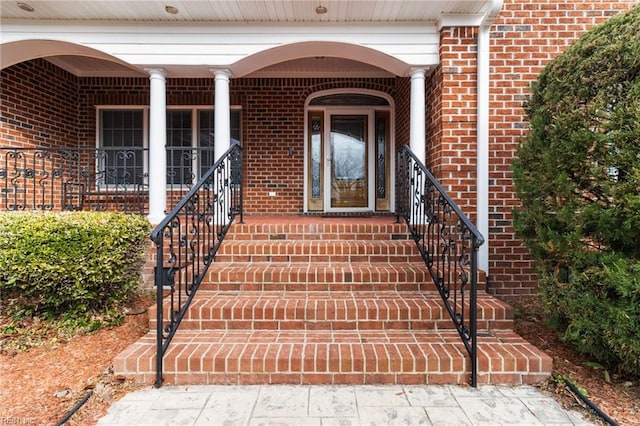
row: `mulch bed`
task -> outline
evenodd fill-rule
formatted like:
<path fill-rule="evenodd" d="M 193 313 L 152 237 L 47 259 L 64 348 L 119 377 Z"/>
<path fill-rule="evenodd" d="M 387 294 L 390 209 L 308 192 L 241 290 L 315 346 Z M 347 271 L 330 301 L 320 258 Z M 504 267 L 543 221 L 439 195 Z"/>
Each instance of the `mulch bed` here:
<path fill-rule="evenodd" d="M 5 424 L 47 425 L 58 423 L 90 390 L 94 393 L 87 403 L 75 413 L 66 424 L 71 425 L 94 425 L 106 412 L 111 403 L 139 386 L 113 374 L 110 369 L 112 359 L 125 348 L 147 332 L 148 326 L 148 317 L 145 309 L 153 303 L 152 297 L 144 297 L 137 300 L 122 325 L 100 330 L 94 333 L 66 339 L 53 338 L 26 351 L 7 349 L 11 345 L 3 345 L 0 354 L 0 417 Z M 516 309 L 516 331 L 533 344 L 550 355 L 554 361 L 554 373 L 552 378 L 539 386 L 543 390 L 550 393 L 565 407 L 581 411 L 587 415 L 590 421 L 599 422 L 566 388 L 558 377 L 567 377 L 580 388 L 585 389 L 593 402 L 621 425 L 640 425 L 640 383 L 636 380 L 605 373 L 604 369 L 577 353 L 560 339 L 556 333 L 545 326 L 542 313 L 536 301 L 528 299 L 513 303 Z M 7 318 L 0 318 L 0 330 L 4 330 Z M 4 340 L 12 337 L 5 335 Z"/>

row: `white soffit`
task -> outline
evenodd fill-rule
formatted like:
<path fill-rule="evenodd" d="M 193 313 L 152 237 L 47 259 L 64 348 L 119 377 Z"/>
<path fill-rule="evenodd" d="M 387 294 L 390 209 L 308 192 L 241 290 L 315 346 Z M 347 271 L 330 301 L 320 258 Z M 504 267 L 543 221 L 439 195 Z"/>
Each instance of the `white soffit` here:
<path fill-rule="evenodd" d="M 28 12 L 18 7 L 18 1 L 4 0 L 0 3 L 0 16 L 4 19 L 97 21 L 180 22 L 206 21 L 213 22 L 403 22 L 410 21 L 435 23 L 444 15 L 485 15 L 489 10 L 488 0 L 468 0 L 464 1 L 448 0 L 128 0 L 19 0 L 33 8 L 33 12 Z M 320 6 L 326 8 L 326 13 L 319 13 L 315 10 Z M 168 13 L 167 6 L 174 8 L 175 13 Z"/>

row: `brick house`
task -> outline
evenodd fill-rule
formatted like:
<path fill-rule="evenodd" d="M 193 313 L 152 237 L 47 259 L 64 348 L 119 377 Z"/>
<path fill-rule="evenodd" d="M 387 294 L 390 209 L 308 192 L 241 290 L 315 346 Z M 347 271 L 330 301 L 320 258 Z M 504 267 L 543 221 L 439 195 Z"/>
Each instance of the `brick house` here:
<path fill-rule="evenodd" d="M 425 164 L 487 240 L 479 250 L 478 267 L 486 273 L 485 291 L 504 299 L 535 294 L 536 279 L 526 247 L 514 236 L 510 210 L 518 205 L 511 181 L 510 160 L 527 128 L 522 109 L 530 83 L 547 63 L 589 28 L 634 5 L 638 1 L 496 0 L 450 1 L 374 0 L 280 1 L 155 1 L 118 3 L 118 8 L 106 2 L 53 2 L 30 0 L 22 2 L 1 2 L 0 147 L 26 150 L 72 148 L 87 158 L 92 178 L 109 167 L 118 173 L 100 177 L 102 187 L 126 187 L 123 206 L 135 196 L 152 223 L 158 223 L 184 193 L 236 140 L 243 147 L 243 206 L 246 217 L 310 215 L 389 214 L 396 212 L 396 152 L 405 144 Z M 31 179 L 10 168 L 16 151 L 4 150 L 0 170 L 0 211 L 21 208 L 69 209 L 92 208 L 101 191 L 90 191 L 81 179 L 16 190 L 15 181 Z M 133 147 L 134 158 L 112 158 L 107 153 Z M 536 381 L 519 376 L 507 382 Z"/>

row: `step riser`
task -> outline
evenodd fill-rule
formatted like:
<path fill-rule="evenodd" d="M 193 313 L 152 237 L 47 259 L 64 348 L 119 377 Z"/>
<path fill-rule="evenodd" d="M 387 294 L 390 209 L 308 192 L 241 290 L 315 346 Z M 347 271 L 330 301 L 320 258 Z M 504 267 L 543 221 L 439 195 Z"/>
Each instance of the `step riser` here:
<path fill-rule="evenodd" d="M 290 331 L 314 331 L 318 330 L 329 331 L 355 331 L 378 330 L 388 331 L 392 330 L 443 331 L 450 331 L 455 329 L 452 320 L 444 319 L 440 320 L 420 321 L 388 321 L 376 320 L 366 321 L 360 320 L 356 322 L 342 321 L 285 321 L 267 320 L 243 321 L 233 320 L 183 320 L 180 326 L 180 330 L 195 330 L 199 331 L 224 329 L 229 330 L 267 330 Z M 486 321 L 478 321 L 478 330 L 507 330 L 512 327 L 508 322 Z M 155 329 L 157 323 L 155 320 L 150 322 L 150 328 Z"/>
<path fill-rule="evenodd" d="M 228 267 L 215 265 L 211 267 L 204 283 L 219 284 L 259 284 L 300 285 L 319 284 L 328 289 L 343 284 L 357 288 L 369 287 L 373 290 L 382 291 L 386 287 L 393 287 L 398 286 L 410 288 L 414 288 L 432 282 L 427 270 L 419 265 L 413 266 L 408 265 L 404 268 L 396 268 L 392 266 L 386 266 L 375 265 L 359 267 L 355 265 L 339 266 L 302 266 L 298 267 L 282 266 L 260 266 L 255 264 L 244 267 Z M 434 290 L 435 286 L 429 285 Z"/>
<path fill-rule="evenodd" d="M 355 263 L 347 267 L 334 265 L 325 267 L 291 266 L 279 266 L 254 264 L 242 267 L 228 266 L 217 264 L 212 265 L 201 285 L 199 290 L 212 291 L 364 291 L 412 291 L 435 292 L 437 289 L 427 269 L 419 264 L 404 264 L 359 266 Z M 477 284 L 478 291 L 484 291 L 485 283 L 480 277 Z"/>
<path fill-rule="evenodd" d="M 225 237 L 225 241 L 300 241 L 312 242 L 313 241 L 343 241 L 347 242 L 358 241 L 401 241 L 410 240 L 409 234 L 405 233 L 392 233 L 383 231 L 379 233 L 371 231 L 348 233 L 320 232 L 299 233 L 289 232 L 249 233 L 251 232 L 240 233 L 236 231 L 230 231 Z"/>
<path fill-rule="evenodd" d="M 224 294 L 202 295 L 195 300 L 181 324 L 181 328 L 190 330 L 241 329 L 278 330 L 453 330 L 454 326 L 449 314 L 444 308 L 438 294 L 432 294 L 428 299 L 416 297 L 415 293 L 405 295 L 406 300 L 401 300 L 402 294 L 380 294 L 381 299 L 353 299 L 338 295 L 329 300 L 321 298 L 319 300 L 299 298 L 290 294 L 275 295 L 271 298 L 260 300 L 260 293 L 256 293 L 255 298 L 250 298 L 245 294 L 241 296 Z M 512 311 L 505 306 L 492 306 L 480 299 L 478 310 L 478 330 L 506 330 L 513 328 Z M 150 327 L 156 327 L 156 311 L 155 307 L 150 310 L 151 319 Z M 164 314 L 166 319 L 168 312 L 168 305 Z"/>
<path fill-rule="evenodd" d="M 469 360 L 455 332 L 445 332 L 435 335 L 417 332 L 410 341 L 403 334 L 398 342 L 394 333 L 372 332 L 359 335 L 347 332 L 332 334 L 333 343 L 324 343 L 329 339 L 321 333 L 307 336 L 304 344 L 295 333 L 286 333 L 264 340 L 249 332 L 222 332 L 203 335 L 184 332 L 177 334 L 164 359 L 165 384 L 256 384 L 279 383 L 304 384 L 365 384 L 388 383 L 417 384 L 463 384 L 468 382 Z M 552 362 L 550 358 L 524 344 L 503 345 L 500 340 L 513 340 L 513 333 L 506 332 L 501 338 L 494 338 L 484 347 L 480 347 L 478 362 L 480 368 L 479 383 L 532 384 L 548 377 Z M 120 357 L 114 361 L 114 370 L 147 382 L 154 379 L 155 357 L 154 336 L 150 333 L 127 359 Z M 352 342 L 363 337 L 368 341 Z"/>
<path fill-rule="evenodd" d="M 200 287 L 200 291 L 215 291 L 232 292 L 234 291 L 267 292 L 345 292 L 349 291 L 354 292 L 389 291 L 420 291 L 431 292 L 435 291 L 435 285 L 431 284 L 403 283 L 355 283 L 299 282 L 218 282 L 214 280 L 210 280 L 202 283 Z"/>
<path fill-rule="evenodd" d="M 298 255 L 282 254 L 262 254 L 248 255 L 238 254 L 232 255 L 220 253 L 216 255 L 215 261 L 221 263 L 229 263 L 233 262 L 244 263 L 265 263 L 269 262 L 284 263 L 299 263 L 308 264 L 313 262 L 322 263 L 361 263 L 365 264 L 382 263 L 419 263 L 423 259 L 418 255 L 365 255 L 355 254 L 319 255 L 315 254 L 311 255 L 307 254 Z"/>
<path fill-rule="evenodd" d="M 394 241 L 409 240 L 410 238 L 405 224 L 394 224 L 338 223 L 318 223 L 296 224 L 280 223 L 276 224 L 234 224 L 227 235 L 225 240 L 252 241 L 260 240 L 267 241 L 383 241 Z"/>
<path fill-rule="evenodd" d="M 423 262 L 415 244 L 411 241 L 397 243 L 391 242 L 367 242 L 363 243 L 345 242 L 319 242 L 303 243 L 254 241 L 248 242 L 225 241 L 221 246 L 216 256 L 216 262 L 222 263 L 229 262 L 238 262 L 242 263 L 257 262 L 304 263 L 308 264 L 313 262 L 322 263 L 419 263 Z"/>

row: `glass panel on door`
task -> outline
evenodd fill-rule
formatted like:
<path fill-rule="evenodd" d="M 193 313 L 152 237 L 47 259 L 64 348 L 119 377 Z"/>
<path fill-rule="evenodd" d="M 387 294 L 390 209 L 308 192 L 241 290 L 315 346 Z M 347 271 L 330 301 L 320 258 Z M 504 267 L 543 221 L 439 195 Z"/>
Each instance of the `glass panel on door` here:
<path fill-rule="evenodd" d="M 368 127 L 366 115 L 332 115 L 330 127 L 331 202 L 331 208 L 364 208 L 368 207 L 367 133 Z"/>
<path fill-rule="evenodd" d="M 376 205 L 376 210 L 381 211 L 390 210 L 390 147 L 389 138 L 390 133 L 389 124 L 389 111 L 375 111 L 375 183 Z"/>
<path fill-rule="evenodd" d="M 324 121 L 322 112 L 313 111 L 309 113 L 309 133 L 308 150 L 309 154 L 308 183 L 308 209 L 311 211 L 322 211 L 324 207 L 324 184 L 323 179 L 324 175 L 323 171 L 324 167 L 324 156 L 323 136 L 324 130 L 323 125 Z"/>

